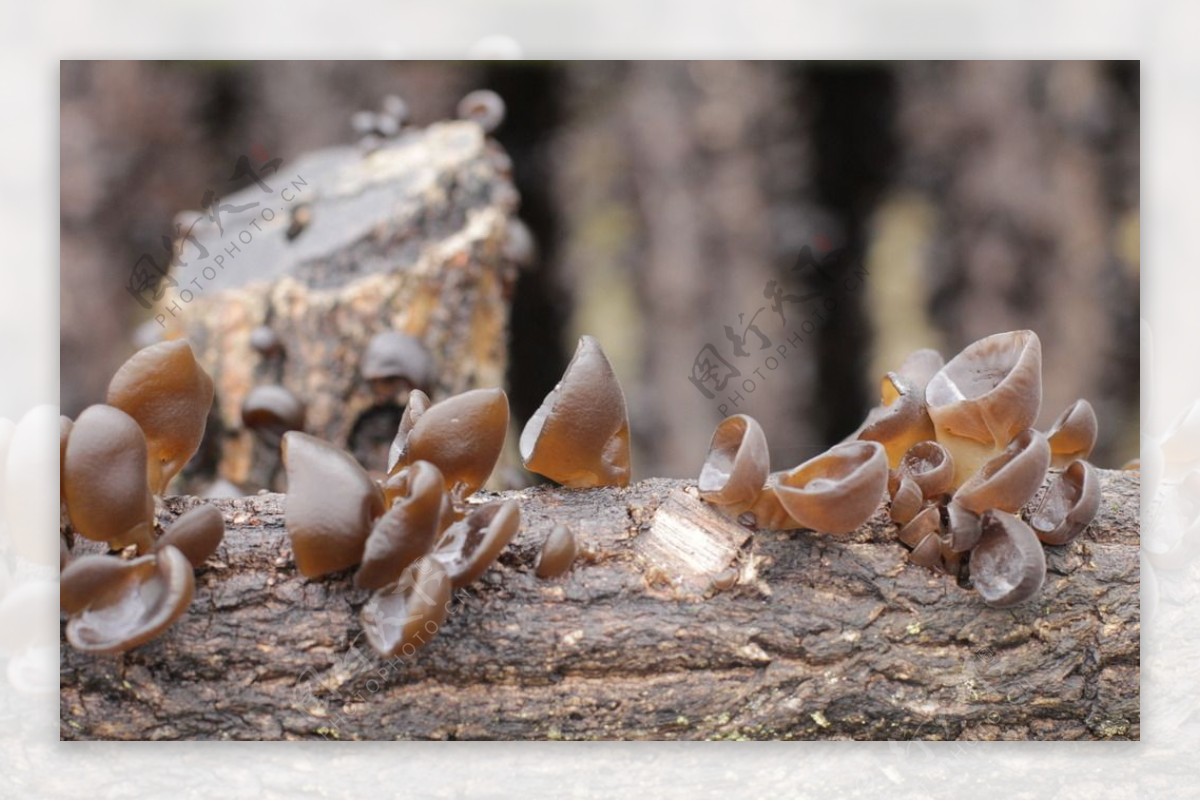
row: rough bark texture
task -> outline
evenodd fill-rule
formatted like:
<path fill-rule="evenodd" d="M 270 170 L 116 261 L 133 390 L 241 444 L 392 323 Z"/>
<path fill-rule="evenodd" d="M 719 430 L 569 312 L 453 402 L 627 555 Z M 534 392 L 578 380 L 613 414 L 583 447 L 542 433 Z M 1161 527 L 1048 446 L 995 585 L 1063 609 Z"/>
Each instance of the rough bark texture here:
<path fill-rule="evenodd" d="M 170 335 L 188 336 L 216 385 L 219 474 L 241 484 L 251 478 L 254 437 L 241 426 L 240 409 L 247 392 L 258 383 L 279 382 L 307 403 L 306 431 L 353 449 L 369 466 L 380 470 L 386 453 L 400 410 L 381 409 L 360 371 L 361 357 L 372 335 L 388 330 L 404 331 L 423 341 L 434 359 L 435 375 L 429 390 L 434 399 L 478 386 L 500 386 L 504 381 L 509 300 L 516 269 L 503 250 L 518 198 L 509 178 L 508 158 L 474 123 L 448 122 L 406 131 L 369 154 L 356 147 L 331 148 L 260 173 L 262 182 L 221 200 L 220 228 L 210 216 L 184 219 L 176 263 L 156 314 Z M 281 338 L 286 354 L 281 365 L 258 356 L 249 343 L 252 329 L 268 324 Z M 370 409 L 380 415 L 381 448 L 349 441 Z"/>
<path fill-rule="evenodd" d="M 1138 475 L 1104 471 L 1102 510 L 1076 543 L 1048 550 L 1049 576 L 1038 600 L 1011 610 L 990 609 L 970 590 L 909 564 L 882 510 L 854 535 L 832 539 L 807 532 L 750 532 L 696 500 L 691 482 L 651 479 L 622 490 L 530 489 L 503 494 L 521 500 L 523 530 L 484 579 L 456 595 L 448 620 L 430 643 L 411 657 L 383 660 L 368 650 L 356 614 L 367 595 L 353 590 L 347 575 L 312 582 L 299 577 L 290 558 L 280 494 L 216 501 L 230 530 L 216 557 L 199 572 L 192 611 L 160 639 L 119 659 L 90 657 L 63 645 L 60 714 L 63 739 L 319 738 L 355 739 L 578 738 L 1122 739 L 1139 737 Z M 553 525 L 567 521 L 588 547 L 568 577 L 546 581 L 533 576 L 539 548 Z M 739 571 L 735 586 L 717 590 L 711 580 L 732 563 Z M 200 502 L 183 496 L 166 502 L 172 516 Z"/>

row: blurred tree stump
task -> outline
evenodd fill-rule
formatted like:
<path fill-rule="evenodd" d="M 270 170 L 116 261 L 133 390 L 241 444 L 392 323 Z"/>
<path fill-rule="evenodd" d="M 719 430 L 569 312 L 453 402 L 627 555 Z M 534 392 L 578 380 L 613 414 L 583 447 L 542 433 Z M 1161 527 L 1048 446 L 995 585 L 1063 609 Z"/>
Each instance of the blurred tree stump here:
<path fill-rule="evenodd" d="M 1049 573 L 1040 597 L 1015 609 L 991 609 L 952 580 L 909 565 L 883 510 L 852 536 L 833 538 L 805 532 L 750 532 L 699 501 L 690 482 L 652 479 L 619 489 L 574 491 L 542 487 L 501 494 L 521 502 L 523 528 L 492 571 L 455 597 L 447 621 L 429 645 L 409 657 L 379 659 L 365 643 L 357 615 L 368 594 L 353 590 L 348 574 L 311 582 L 296 574 L 283 521 L 283 495 L 215 501 L 230 529 L 215 558 L 199 571 L 191 612 L 157 641 L 118 658 L 96 658 L 61 646 L 61 731 L 63 739 L 464 739 L 468 738 L 633 739 L 1135 739 L 1139 737 L 1139 606 L 1138 473 L 1102 472 L 1103 501 L 1097 518 L 1079 541 L 1047 550 Z M 540 547 L 554 524 L 571 524 L 588 549 L 565 578 L 544 581 L 533 574 Z M 200 502 L 182 496 L 166 502 L 174 515 Z"/>
<path fill-rule="evenodd" d="M 217 411 L 210 433 L 219 440 L 206 449 L 222 477 L 244 483 L 250 474 L 254 441 L 241 425 L 240 409 L 247 392 L 258 383 L 281 383 L 307 404 L 306 431 L 344 446 L 359 420 L 377 404 L 360 372 L 360 358 L 372 335 L 391 329 L 420 338 L 432 355 L 436 376 L 430 393 L 435 399 L 474 387 L 504 384 L 509 303 L 516 267 L 503 251 L 518 196 L 510 181 L 507 155 L 472 122 L 443 122 L 421 129 L 408 128 L 373 151 L 351 146 L 314 152 L 289 164 L 240 162 L 237 171 L 254 179 L 245 190 L 213 201 L 203 212 L 180 215 L 174 265 L 154 314 L 169 336 L 186 336 L 216 383 Z M 285 355 L 281 365 L 259 356 L 250 345 L 250 333 L 265 324 L 280 337 Z M 394 423 L 375 432 L 377 438 L 394 437 Z"/>

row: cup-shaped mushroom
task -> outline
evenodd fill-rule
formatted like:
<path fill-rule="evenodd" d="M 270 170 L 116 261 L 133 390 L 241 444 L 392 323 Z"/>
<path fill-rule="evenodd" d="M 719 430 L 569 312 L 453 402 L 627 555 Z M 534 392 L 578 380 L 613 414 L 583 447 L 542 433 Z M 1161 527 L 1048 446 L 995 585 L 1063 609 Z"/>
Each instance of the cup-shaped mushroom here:
<path fill-rule="evenodd" d="M 540 578 L 552 578 L 560 576 L 569 571 L 578 553 L 578 545 L 575 535 L 569 527 L 563 524 L 559 524 L 554 527 L 542 547 L 536 569 L 536 575 Z"/>
<path fill-rule="evenodd" d="M 860 440 L 878 442 L 885 448 L 889 465 L 894 468 L 907 450 L 917 442 L 932 439 L 934 435 L 933 425 L 926 410 L 923 393 L 898 374 L 888 373 L 883 382 L 883 405 L 872 409 L 855 437 Z"/>
<path fill-rule="evenodd" d="M 706 501 L 726 508 L 735 514 L 748 510 L 758 498 L 769 472 L 769 452 L 764 432 L 758 422 L 748 415 L 740 414 L 728 417 L 717 426 L 710 443 L 708 454 L 700 472 L 698 483 L 700 497 Z"/>
<path fill-rule="evenodd" d="M 1055 420 L 1047 434 L 1052 456 L 1051 468 L 1061 469 L 1075 460 L 1086 460 L 1091 453 L 1097 440 L 1098 426 L 1097 419 L 1093 408 L 1087 400 L 1079 399 L 1072 404 Z"/>
<path fill-rule="evenodd" d="M 520 452 L 526 468 L 568 487 L 628 486 L 630 477 L 629 428 L 624 394 L 610 364 L 596 339 L 583 335 L 562 379 L 527 423 L 520 437 Z"/>
<path fill-rule="evenodd" d="M 1040 340 L 1033 331 L 1024 330 L 991 335 L 969 345 L 930 379 L 925 391 L 926 404 L 936 432 L 936 439 L 952 453 L 956 470 L 955 485 L 959 485 L 1021 432 L 1033 425 L 1040 410 L 1042 393 Z"/>
<path fill-rule="evenodd" d="M 388 331 L 376 335 L 369 341 L 362 358 L 361 373 L 381 398 L 403 393 L 414 388 L 428 388 L 434 378 L 434 368 L 432 358 L 428 350 L 420 340 L 410 335 L 396 331 Z"/>
<path fill-rule="evenodd" d="M 502 549 L 512 540 L 520 526 L 519 506 L 512 500 L 490 502 L 476 508 L 460 521 L 449 526 L 438 540 L 431 555 L 443 564 L 455 589 L 468 585 L 477 579 L 494 563 Z"/>
<path fill-rule="evenodd" d="M 771 530 L 794 530 L 802 527 L 801 523 L 792 518 L 780 501 L 778 492 L 779 480 L 783 472 L 769 474 L 769 475 L 753 505 L 746 512 L 739 516 L 739 521 L 758 529 Z"/>
<path fill-rule="evenodd" d="M 854 441 L 837 445 L 780 477 L 777 491 L 780 502 L 790 516 L 806 528 L 825 533 L 845 533 L 853 531 L 868 520 L 878 507 L 886 489 L 888 470 L 887 458 L 883 446 L 876 442 Z"/>
<path fill-rule="evenodd" d="M 1097 471 L 1085 461 L 1079 460 L 1071 463 L 1051 481 L 1035 510 L 1029 519 L 1029 524 L 1042 542 L 1052 545 L 1061 545 L 1071 542 L 1089 525 L 1098 511 L 1101 493 Z"/>
<path fill-rule="evenodd" d="M 196 360 L 190 345 L 185 340 L 169 340 L 141 349 L 122 365 L 113 377 L 108 388 L 107 403 L 129 414 L 143 430 L 148 449 L 150 488 L 157 495 L 161 495 L 171 480 L 196 452 L 202 440 L 214 395 L 213 381 Z"/>
<path fill-rule="evenodd" d="M 964 553 L 974 548 L 977 544 L 981 535 L 981 528 L 980 519 L 978 515 L 968 510 L 955 500 L 951 500 L 948 504 L 940 508 L 942 527 L 942 539 L 945 546 L 955 553 Z"/>
<path fill-rule="evenodd" d="M 107 543 L 115 549 L 135 544 L 141 553 L 152 548 L 154 501 L 147 484 L 147 445 L 141 429 L 132 417 L 112 406 L 95 405 L 83 410 L 72 427 L 62 469 L 67 508 L 74 530 L 86 538 Z"/>
<path fill-rule="evenodd" d="M 425 461 L 417 461 L 391 478 L 399 493 L 390 507 L 376 522 L 366 542 L 362 562 L 353 580 L 360 588 L 377 589 L 397 580 L 406 568 L 430 550 L 440 532 L 440 520 L 444 495 L 444 480 L 441 471 L 434 465 Z"/>
<path fill-rule="evenodd" d="M 407 402 L 399 424 L 397 433 L 389 450 L 388 467 L 389 475 L 401 469 L 409 463 L 408 454 L 408 437 L 417 421 L 430 407 L 432 403 L 428 395 L 420 389 L 413 389 L 409 394 Z"/>
<path fill-rule="evenodd" d="M 474 493 L 487 481 L 502 451 L 507 432 L 509 413 L 507 396 L 500 388 L 471 390 L 448 398 L 430 407 L 418 417 L 407 437 L 406 457 L 411 462 L 422 460 L 433 463 L 441 470 L 448 490 L 460 492 L 464 496 Z"/>
<path fill-rule="evenodd" d="M 410 656 L 434 637 L 445 620 L 452 597 L 451 582 L 443 564 L 436 559 L 425 557 L 410 565 L 395 583 L 374 593 L 362 609 L 360 617 L 367 640 L 376 651 L 385 656 Z"/>
<path fill-rule="evenodd" d="M 66 628 L 67 640 L 78 650 L 91 653 L 114 654 L 130 650 L 158 636 L 187 611 L 194 593 L 193 567 L 186 556 L 174 546 L 168 546 L 155 554 L 128 561 L 109 556 L 83 557 L 71 563 L 60 575 L 60 603 L 62 610 L 70 615 Z"/>
<path fill-rule="evenodd" d="M 461 99 L 457 108 L 457 115 L 459 119 L 474 121 L 480 125 L 485 133 L 492 133 L 498 128 L 505 118 L 506 109 L 504 101 L 496 92 L 484 89 L 470 92 Z"/>
<path fill-rule="evenodd" d="M 930 535 L 938 535 L 941 531 L 942 522 L 939 508 L 935 506 L 929 506 L 922 510 L 900 529 L 898 540 L 910 549 L 914 549 Z"/>
<path fill-rule="evenodd" d="M 989 606 L 1002 608 L 1014 606 L 1028 600 L 1037 594 L 1045 580 L 1046 562 L 1042 544 L 1029 526 L 1016 516 L 1000 510 L 989 510 L 981 516 L 981 534 L 979 542 L 971 552 L 969 565 L 972 584 Z"/>
<path fill-rule="evenodd" d="M 952 574 L 957 570 L 958 560 L 954 554 L 948 553 L 938 534 L 936 532 L 925 535 L 907 556 L 910 563 L 941 573 Z"/>
<path fill-rule="evenodd" d="M 953 499 L 969 511 L 979 515 L 989 509 L 997 509 L 1015 513 L 1034 496 L 1045 478 L 1050 462 L 1049 445 L 1044 435 L 1032 428 L 1022 432 L 998 455 L 988 461 L 960 487 Z"/>
<path fill-rule="evenodd" d="M 901 474 L 897 488 L 892 494 L 891 502 L 889 508 L 889 514 L 893 522 L 903 525 L 911 521 L 921 510 L 925 500 L 920 488 L 910 475 Z"/>
<path fill-rule="evenodd" d="M 950 492 L 953 488 L 955 471 L 953 459 L 949 452 L 937 442 L 926 440 L 913 444 L 900 460 L 897 470 L 901 475 L 910 477 L 918 487 L 924 499 L 929 500 Z"/>
<path fill-rule="evenodd" d="M 266 384 L 256 386 L 247 394 L 241 409 L 242 423 L 267 444 L 273 446 L 277 445 L 288 431 L 303 429 L 306 415 L 305 404 L 289 390 L 279 385 Z"/>
<path fill-rule="evenodd" d="M 384 499 L 381 489 L 349 454 L 318 438 L 292 430 L 283 437 L 282 452 L 287 475 L 287 493 L 285 505 L 285 524 L 291 541 L 298 570 L 305 576 L 311 578 L 346 569 L 359 563 L 374 520 L 384 512 Z"/>
<path fill-rule="evenodd" d="M 186 556 L 193 567 L 198 568 L 214 553 L 223 539 L 225 531 L 223 516 L 217 508 L 209 504 L 203 504 L 184 513 L 172 522 L 155 544 L 155 550 L 160 551 L 169 546 L 175 547 Z"/>

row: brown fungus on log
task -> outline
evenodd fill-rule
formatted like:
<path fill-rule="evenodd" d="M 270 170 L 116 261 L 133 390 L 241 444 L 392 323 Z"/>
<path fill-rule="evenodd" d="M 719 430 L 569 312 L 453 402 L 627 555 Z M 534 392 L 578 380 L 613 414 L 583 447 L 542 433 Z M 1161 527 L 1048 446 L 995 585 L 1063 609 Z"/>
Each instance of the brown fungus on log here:
<path fill-rule="evenodd" d="M 198 568 L 214 553 L 224 537 L 225 529 L 223 516 L 217 508 L 209 504 L 204 504 L 185 512 L 169 525 L 163 535 L 155 544 L 154 549 L 157 553 L 169 546 L 177 548 L 188 560 L 194 568 Z"/>
<path fill-rule="evenodd" d="M 66 567 L 60 577 L 60 608 L 70 616 L 66 628 L 67 639 L 76 650 L 99 654 L 115 654 L 130 650 L 158 636 L 187 611 L 194 592 L 193 566 L 184 554 L 171 545 L 155 554 L 128 561 L 111 556 L 82 557 Z"/>
<path fill-rule="evenodd" d="M 1025 429 L 998 455 L 988 461 L 958 489 L 953 498 L 966 509 L 978 515 L 992 508 L 1014 513 L 1033 497 L 1042 484 L 1049 466 L 1050 450 L 1045 436 L 1034 429 Z"/>
<path fill-rule="evenodd" d="M 779 501 L 790 517 L 806 528 L 825 533 L 848 533 L 864 523 L 875 512 L 885 492 L 888 474 L 887 456 L 883 446 L 875 442 L 857 441 L 839 444 L 781 476 L 777 489 Z"/>
<path fill-rule="evenodd" d="M 399 331 L 387 331 L 375 335 L 368 343 L 363 355 L 360 369 L 363 377 L 367 380 L 378 402 L 389 402 L 398 396 L 402 397 L 414 389 L 428 389 L 434 377 L 434 364 L 429 351 L 419 339 Z"/>
<path fill-rule="evenodd" d="M 941 519 L 939 509 L 933 505 L 924 509 L 901 528 L 898 534 L 898 540 L 910 549 L 915 549 L 928 535 L 940 533 L 941 528 Z"/>
<path fill-rule="evenodd" d="M 1098 424 L 1094 410 L 1090 403 L 1084 399 L 1079 399 L 1069 406 L 1053 423 L 1046 435 L 1050 446 L 1052 456 L 1051 467 L 1055 469 L 1062 469 L 1076 460 L 1086 460 L 1091 454 L 1096 442 L 1098 433 Z"/>
<path fill-rule="evenodd" d="M 520 452 L 526 468 L 568 487 L 628 486 L 630 477 L 629 425 L 624 395 L 612 367 L 597 341 L 589 336 L 582 336 L 562 379 L 527 423 L 520 437 Z"/>
<path fill-rule="evenodd" d="M 121 366 L 111 380 L 108 388 L 107 403 L 129 414 L 143 430 L 148 450 L 148 472 L 150 487 L 154 494 L 162 495 L 171 480 L 196 452 L 202 440 L 214 395 L 213 381 L 198 363 L 189 344 L 184 340 L 169 340 L 140 350 Z"/>
<path fill-rule="evenodd" d="M 972 584 L 989 606 L 1004 608 L 1014 606 L 1033 598 L 1042 587 L 1046 574 L 1046 561 L 1042 545 L 1031 528 L 1016 516 L 1000 510 L 990 510 L 981 515 L 981 536 L 979 542 L 971 552 L 969 565 Z"/>
<path fill-rule="evenodd" d="M 141 553 L 151 549 L 154 518 L 154 501 L 147 483 L 147 447 L 142 430 L 134 419 L 119 409 L 106 405 L 95 405 L 83 410 L 71 428 L 61 471 L 68 514 L 74 530 L 85 538 L 106 543 L 117 550 L 134 544 Z"/>
<path fill-rule="evenodd" d="M 398 580 L 403 571 L 430 550 L 440 531 L 440 521 L 444 497 L 444 480 L 441 471 L 434 465 L 425 461 L 417 461 L 388 480 L 394 482 L 398 493 L 387 512 L 376 521 L 366 542 L 362 562 L 354 577 L 355 586 L 367 589 L 378 589 Z"/>
<path fill-rule="evenodd" d="M 553 528 L 543 545 L 535 572 L 538 577 L 546 579 L 558 577 L 569 571 L 578 553 L 578 542 L 572 530 L 566 524 L 559 524 Z"/>
<path fill-rule="evenodd" d="M 1034 332 L 1026 330 L 997 334 L 980 339 L 965 348 L 930 379 L 925 391 L 926 405 L 936 431 L 936 438 L 953 456 L 956 470 L 955 485 L 960 485 L 984 463 L 1005 447 L 1022 431 L 1032 426 L 1040 410 L 1042 397 L 1040 340 Z"/>
<path fill-rule="evenodd" d="M 767 480 L 754 503 L 749 510 L 739 515 L 739 521 L 748 526 L 761 529 L 778 530 L 793 530 L 803 527 L 800 522 L 792 518 L 779 500 L 779 481 L 784 472 L 769 473 Z"/>
<path fill-rule="evenodd" d="M 502 451 L 508 428 L 509 408 L 507 397 L 502 389 L 493 388 L 471 390 L 451 397 L 431 406 L 418 417 L 407 436 L 404 456 L 410 461 L 424 460 L 433 463 L 442 471 L 448 490 L 464 497 L 477 491 L 489 478 Z"/>
<path fill-rule="evenodd" d="M 287 492 L 285 510 L 285 523 L 292 545 L 297 568 L 304 576 L 312 578 L 348 568 L 361 563 L 364 547 L 374 522 L 384 511 L 384 499 L 381 489 L 349 454 L 318 438 L 293 430 L 284 436 L 282 446 L 284 464 L 287 472 Z"/>
<path fill-rule="evenodd" d="M 911 476 L 901 473 L 896 488 L 891 494 L 892 498 L 889 508 L 889 515 L 893 522 L 903 525 L 912 520 L 921 510 L 926 501 L 919 486 Z"/>
<path fill-rule="evenodd" d="M 293 430 L 303 430 L 306 413 L 305 404 L 289 390 L 282 386 L 273 384 L 257 385 L 247 394 L 241 409 L 242 423 L 265 443 L 270 446 L 277 446 L 286 432 Z"/>
<path fill-rule="evenodd" d="M 435 636 L 446 617 L 452 598 L 452 584 L 443 564 L 436 559 L 425 557 L 409 566 L 395 583 L 373 594 L 361 611 L 360 618 L 366 638 L 372 647 L 383 656 L 410 656 Z"/>
<path fill-rule="evenodd" d="M 427 394 L 419 389 L 413 389 L 409 394 L 406 405 L 399 424 L 397 433 L 390 448 L 387 467 L 389 474 L 394 473 L 408 464 L 408 437 L 417 421 L 431 406 L 432 402 Z"/>
<path fill-rule="evenodd" d="M 448 527 L 438 540 L 431 555 L 443 564 L 455 589 L 468 585 L 480 577 L 496 559 L 503 548 L 512 540 L 520 526 L 520 516 L 518 504 L 512 500 L 490 502 L 474 509 L 461 520 Z"/>
<path fill-rule="evenodd" d="M 886 375 L 881 383 L 881 405 L 871 410 L 866 420 L 855 435 L 857 439 L 880 442 L 886 448 L 889 466 L 895 468 L 905 453 L 916 443 L 934 438 L 936 432 L 926 407 L 925 388 L 928 381 L 943 365 L 942 357 L 937 351 L 926 349 L 912 353 L 898 371 Z"/>
<path fill-rule="evenodd" d="M 1080 460 L 1071 463 L 1051 481 L 1035 510 L 1029 517 L 1029 524 L 1042 542 L 1051 545 L 1062 545 L 1071 542 L 1089 525 L 1099 509 L 1100 497 L 1099 479 L 1095 469 L 1085 461 Z"/>
<path fill-rule="evenodd" d="M 761 492 L 769 472 L 769 455 L 766 437 L 759 423 L 748 415 L 729 416 L 718 425 L 711 440 L 708 453 L 699 475 L 698 490 L 702 499 L 738 514 L 751 508 Z"/>

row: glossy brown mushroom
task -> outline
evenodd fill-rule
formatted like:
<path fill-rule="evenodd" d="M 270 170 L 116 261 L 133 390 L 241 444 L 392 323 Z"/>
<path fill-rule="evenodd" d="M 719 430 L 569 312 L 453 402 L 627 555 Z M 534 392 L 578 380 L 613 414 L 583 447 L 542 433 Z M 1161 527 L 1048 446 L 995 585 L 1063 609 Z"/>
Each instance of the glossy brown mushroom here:
<path fill-rule="evenodd" d="M 897 373 L 889 373 L 882 382 L 882 405 L 871 410 L 856 435 L 857 439 L 879 442 L 885 447 L 889 465 L 895 467 L 907 450 L 917 442 L 932 439 L 935 434 L 932 422 L 925 408 L 923 389 Z"/>
<path fill-rule="evenodd" d="M 207 503 L 187 511 L 174 520 L 154 545 L 155 551 L 161 551 L 169 546 L 177 548 L 195 568 L 199 568 L 217 549 L 224 537 L 225 529 L 223 516 L 217 508 Z"/>
<path fill-rule="evenodd" d="M 473 91 L 464 96 L 460 101 L 457 108 L 457 115 L 459 119 L 470 120 L 478 123 L 486 133 L 492 133 L 501 125 L 505 117 L 506 109 L 503 99 L 493 91 L 484 89 Z"/>
<path fill-rule="evenodd" d="M 1045 478 L 1050 462 L 1049 445 L 1044 435 L 1033 429 L 1025 429 L 998 455 L 988 461 L 960 487 L 953 499 L 970 511 L 980 515 L 990 508 L 1015 513 L 1034 496 Z"/>
<path fill-rule="evenodd" d="M 920 488 L 910 475 L 901 474 L 897 486 L 893 493 L 889 509 L 889 514 L 893 522 L 903 525 L 912 520 L 921 510 L 924 504 L 925 500 Z"/>
<path fill-rule="evenodd" d="M 802 527 L 801 523 L 793 518 L 783 506 L 779 498 L 779 481 L 784 473 L 780 471 L 769 475 L 757 498 L 750 508 L 739 516 L 738 520 L 757 529 L 772 530 L 794 530 Z"/>
<path fill-rule="evenodd" d="M 384 512 L 384 499 L 381 489 L 349 454 L 318 438 L 292 430 L 284 436 L 282 444 L 283 459 L 287 473 L 287 494 L 285 506 L 285 524 L 292 544 L 297 568 L 305 576 L 311 578 L 342 570 L 358 564 L 375 519 Z"/>
<path fill-rule="evenodd" d="M 108 388 L 107 403 L 129 414 L 144 431 L 148 452 L 148 473 L 151 490 L 161 496 L 171 480 L 196 452 L 202 440 L 214 395 L 213 381 L 196 360 L 189 344 L 182 339 L 162 342 L 139 351 L 126 361 L 113 377 Z"/>
<path fill-rule="evenodd" d="M 553 528 L 542 547 L 536 569 L 536 575 L 540 578 L 552 578 L 560 576 L 569 571 L 578 553 L 578 545 L 575 535 L 569 527 L 560 523 Z"/>
<path fill-rule="evenodd" d="M 367 640 L 376 651 L 385 656 L 410 656 L 434 637 L 445 619 L 452 599 L 451 582 L 443 564 L 436 559 L 425 557 L 409 566 L 397 582 L 373 594 L 361 611 L 360 618 Z"/>
<path fill-rule="evenodd" d="M 279 385 L 265 384 L 256 386 L 249 391 L 242 405 L 241 412 L 243 424 L 269 445 L 277 445 L 287 431 L 303 429 L 306 415 L 306 405 L 289 390 Z"/>
<path fill-rule="evenodd" d="M 989 510 L 981 516 L 981 538 L 971 553 L 969 566 L 972 584 L 989 606 L 1004 608 L 1014 606 L 1030 599 L 1038 593 L 1044 583 L 1046 572 L 1045 555 L 1041 543 L 1030 527 L 1014 515 L 998 510 Z"/>
<path fill-rule="evenodd" d="M 1090 455 L 1097 441 L 1098 424 L 1094 410 L 1087 400 L 1079 399 L 1072 404 L 1055 420 L 1047 434 L 1052 456 L 1051 467 L 1060 470 L 1075 460 L 1086 460 Z"/>
<path fill-rule="evenodd" d="M 748 510 L 758 498 L 769 472 L 769 453 L 765 435 L 760 425 L 750 416 L 741 414 L 728 417 L 717 426 L 710 443 L 708 454 L 699 475 L 698 489 L 702 500 L 727 508 L 735 515 Z"/>
<path fill-rule="evenodd" d="M 930 379 L 925 391 L 926 405 L 936 431 L 936 438 L 953 456 L 956 471 L 955 484 L 960 485 L 984 463 L 1002 449 L 1022 431 L 1032 426 L 1040 410 L 1042 395 L 1040 341 L 1034 332 L 1026 330 L 996 334 L 976 341 L 963 350 Z"/>
<path fill-rule="evenodd" d="M 74 530 L 88 539 L 104 542 L 117 549 L 135 544 L 142 553 L 152 548 L 154 501 L 147 484 L 147 447 L 141 428 L 129 415 L 111 406 L 95 405 L 84 410 L 72 426 L 61 471 L 68 511 Z"/>
<path fill-rule="evenodd" d="M 845 533 L 853 531 L 869 519 L 878 507 L 886 489 L 888 470 L 886 453 L 882 445 L 876 442 L 856 441 L 837 445 L 780 477 L 777 492 L 780 502 L 790 517 L 806 528 L 825 533 Z"/>
<path fill-rule="evenodd" d="M 430 408 L 432 402 L 427 394 L 419 389 L 413 389 L 409 394 L 406 405 L 399 424 L 397 433 L 389 450 L 388 471 L 392 473 L 408 464 L 408 437 L 417 420 Z"/>
<path fill-rule="evenodd" d="M 955 469 L 953 459 L 949 452 L 937 442 L 926 440 L 912 445 L 901 459 L 896 469 L 899 474 L 910 477 L 919 489 L 924 499 L 930 500 L 951 492 L 954 486 Z"/>
<path fill-rule="evenodd" d="M 502 389 L 493 388 L 472 390 L 451 397 L 431 406 L 418 417 L 407 436 L 405 457 L 411 462 L 425 460 L 437 466 L 444 476 L 448 490 L 465 496 L 475 492 L 487 481 L 500 455 L 507 433 L 509 414 L 508 398 Z"/>
<path fill-rule="evenodd" d="M 66 629 L 67 640 L 79 651 L 101 654 L 115 654 L 130 650 L 158 636 L 187 611 L 194 593 L 193 567 L 184 554 L 171 545 L 155 554 L 128 561 L 103 556 L 80 558 L 67 567 L 60 576 L 60 602 L 62 609 L 70 614 Z M 110 560 L 101 564 L 93 560 Z"/>
<path fill-rule="evenodd" d="M 527 423 L 520 437 L 520 452 L 526 468 L 568 487 L 628 486 L 630 477 L 629 427 L 624 395 L 612 367 L 597 341 L 589 336 L 582 336 L 562 379 Z"/>
<path fill-rule="evenodd" d="M 1099 508 L 1101 492 L 1097 471 L 1085 461 L 1080 460 L 1071 463 L 1051 481 L 1035 510 L 1030 516 L 1029 524 L 1042 542 L 1052 545 L 1061 545 L 1073 541 L 1093 520 Z"/>
<path fill-rule="evenodd" d="M 389 400 L 396 395 L 402 395 L 415 388 L 428 389 L 434 377 L 434 367 L 431 355 L 423 343 L 415 337 L 398 331 L 388 331 L 374 335 L 369 342 L 362 357 L 361 374 L 370 383 L 378 401 Z"/>
<path fill-rule="evenodd" d="M 909 562 L 915 565 L 941 573 L 952 575 L 957 572 L 957 559 L 953 554 L 948 554 L 937 532 L 925 535 L 908 555 Z"/>
<path fill-rule="evenodd" d="M 368 589 L 378 589 L 397 580 L 406 568 L 430 550 L 440 532 L 440 522 L 444 493 L 444 480 L 441 471 L 430 462 L 416 461 L 392 478 L 399 492 L 389 509 L 376 521 L 366 542 L 362 562 L 354 578 L 356 586 Z"/>
<path fill-rule="evenodd" d="M 922 510 L 900 529 L 897 537 L 900 542 L 910 548 L 915 549 L 927 536 L 940 534 L 941 524 L 940 510 L 935 506 L 929 506 Z"/>
<path fill-rule="evenodd" d="M 980 516 L 968 510 L 956 501 L 952 501 L 939 509 L 942 525 L 942 541 L 952 551 L 958 553 L 964 553 L 974 548 L 978 543 L 981 533 Z"/>
<path fill-rule="evenodd" d="M 512 500 L 490 502 L 472 510 L 465 518 L 446 529 L 439 539 L 431 555 L 443 563 L 455 589 L 468 585 L 480 577 L 494 563 L 502 549 L 512 540 L 520 526 L 519 506 Z"/>

